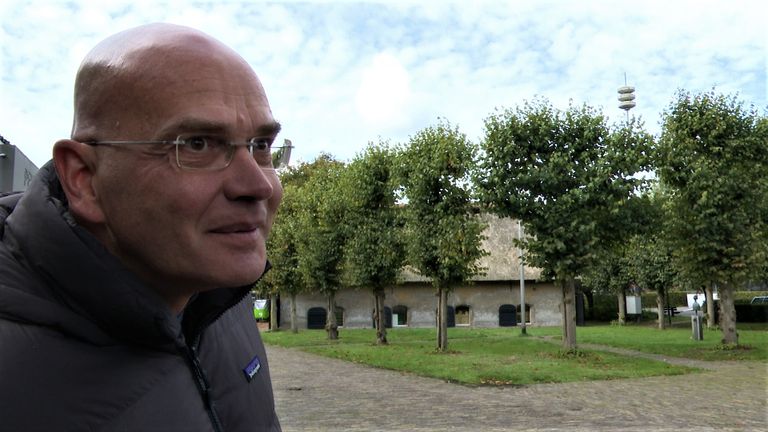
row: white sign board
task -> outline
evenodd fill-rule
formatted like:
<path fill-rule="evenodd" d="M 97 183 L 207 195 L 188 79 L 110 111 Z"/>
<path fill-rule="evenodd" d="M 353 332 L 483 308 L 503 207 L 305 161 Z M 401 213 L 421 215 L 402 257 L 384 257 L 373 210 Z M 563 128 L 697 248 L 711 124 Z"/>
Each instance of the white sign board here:
<path fill-rule="evenodd" d="M 638 315 L 642 314 L 642 310 L 641 297 L 639 296 L 626 296 L 626 304 L 627 308 L 626 313 L 629 314 Z"/>

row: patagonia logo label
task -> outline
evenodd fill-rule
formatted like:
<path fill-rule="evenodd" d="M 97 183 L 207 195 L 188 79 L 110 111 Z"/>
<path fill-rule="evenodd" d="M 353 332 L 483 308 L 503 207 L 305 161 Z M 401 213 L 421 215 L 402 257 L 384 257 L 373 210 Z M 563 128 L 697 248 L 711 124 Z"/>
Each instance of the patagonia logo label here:
<path fill-rule="evenodd" d="M 247 365 L 243 370 L 247 380 L 250 382 L 259 371 L 261 367 L 260 360 L 258 356 L 254 356 L 254 357 Z"/>

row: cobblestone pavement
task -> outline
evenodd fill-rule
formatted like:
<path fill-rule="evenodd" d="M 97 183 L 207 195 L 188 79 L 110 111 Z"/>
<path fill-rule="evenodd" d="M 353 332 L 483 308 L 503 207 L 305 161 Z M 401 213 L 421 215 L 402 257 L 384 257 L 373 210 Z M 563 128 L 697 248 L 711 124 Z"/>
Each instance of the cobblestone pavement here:
<path fill-rule="evenodd" d="M 672 363 L 704 368 L 704 372 L 679 376 L 558 384 L 543 384 L 518 387 L 470 387 L 393 371 L 383 370 L 274 346 L 267 346 L 277 409 L 284 431 L 525 431 L 768 431 L 767 399 L 768 395 L 768 364 L 756 362 L 709 362 L 681 359 L 665 359 Z M 666 360 L 660 356 L 621 351 L 625 353 Z"/>

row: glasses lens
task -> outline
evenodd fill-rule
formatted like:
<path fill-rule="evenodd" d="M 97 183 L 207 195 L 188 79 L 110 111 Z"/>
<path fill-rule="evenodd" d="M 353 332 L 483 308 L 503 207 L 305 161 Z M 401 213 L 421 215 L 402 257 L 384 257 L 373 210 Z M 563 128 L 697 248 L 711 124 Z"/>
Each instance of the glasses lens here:
<path fill-rule="evenodd" d="M 248 141 L 250 151 L 254 159 L 263 168 L 274 168 L 273 163 L 272 150 L 271 146 L 272 142 L 272 138 L 253 138 Z"/>
<path fill-rule="evenodd" d="M 175 142 L 177 163 L 180 168 L 193 170 L 202 169 L 211 170 L 226 168 L 233 158 L 236 147 L 244 144 L 233 144 L 223 138 L 212 136 L 197 135 L 193 136 L 179 136 Z M 272 147 L 272 138 L 252 138 L 245 144 L 254 159 L 262 168 L 277 169 L 285 167 L 289 164 L 292 147 L 290 140 L 285 140 L 286 145 L 281 147 Z"/>
<path fill-rule="evenodd" d="M 180 167 L 188 169 L 216 169 L 226 167 L 231 156 L 232 150 L 228 142 L 224 139 L 218 137 L 208 136 L 179 136 L 176 141 L 176 150 L 177 162 Z"/>

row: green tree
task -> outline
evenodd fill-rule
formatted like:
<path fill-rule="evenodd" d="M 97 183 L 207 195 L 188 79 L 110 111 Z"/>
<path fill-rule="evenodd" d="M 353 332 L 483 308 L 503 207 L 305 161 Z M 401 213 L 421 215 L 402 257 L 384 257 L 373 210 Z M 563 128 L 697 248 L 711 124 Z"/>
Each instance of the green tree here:
<path fill-rule="evenodd" d="M 659 177 L 669 192 L 668 209 L 670 213 L 669 236 L 674 248 L 674 257 L 680 272 L 690 281 L 711 281 L 717 285 L 720 296 L 720 324 L 723 334 L 723 343 L 737 345 L 738 341 L 733 293 L 735 287 L 758 275 L 766 265 L 766 252 L 768 248 L 766 226 L 768 135 L 765 118 L 761 118 L 754 109 L 747 109 L 736 97 L 717 94 L 713 91 L 694 95 L 681 91 L 677 98 L 663 114 L 663 126 L 659 149 Z"/>
<path fill-rule="evenodd" d="M 584 288 L 588 288 L 594 293 L 616 295 L 618 308 L 618 323 L 623 326 L 626 322 L 626 309 L 625 296 L 628 288 L 633 285 L 633 281 L 628 263 L 628 246 L 623 243 L 613 244 L 611 249 L 601 250 L 595 256 L 594 262 L 581 273 L 581 280 Z"/>
<path fill-rule="evenodd" d="M 298 271 L 305 285 L 309 290 L 321 293 L 327 298 L 327 318 L 326 329 L 330 340 L 338 339 L 338 326 L 336 318 L 335 294 L 341 287 L 341 279 L 345 229 L 344 222 L 338 217 L 342 209 L 342 201 L 340 196 L 339 180 L 344 164 L 327 155 L 323 154 L 298 174 L 296 178 L 306 178 L 297 194 L 295 234 Z"/>
<path fill-rule="evenodd" d="M 274 305 L 275 295 L 286 294 L 291 298 L 290 313 L 291 331 L 297 334 L 298 328 L 296 296 L 308 289 L 299 270 L 299 263 L 297 242 L 302 188 L 315 172 L 324 172 L 326 164 L 333 162 L 330 155 L 322 155 L 311 163 L 302 163 L 296 166 L 288 167 L 280 172 L 280 178 L 283 189 L 283 198 L 268 239 L 267 250 L 272 267 L 259 282 L 256 288 L 257 292 L 272 296 Z M 274 313 L 270 318 L 275 318 Z"/>
<path fill-rule="evenodd" d="M 409 145 L 400 152 L 398 169 L 404 207 L 406 249 L 407 261 L 419 274 L 430 279 L 437 292 L 437 351 L 447 350 L 447 294 L 455 285 L 468 282 L 473 276 L 483 272 L 476 261 L 486 253 L 481 247 L 482 235 L 485 225 L 473 212 L 469 182 L 469 176 L 474 164 L 475 148 L 458 129 L 443 121 L 437 125 L 420 131 L 410 139 Z"/>
<path fill-rule="evenodd" d="M 385 288 L 395 284 L 404 262 L 404 249 L 395 201 L 395 183 L 393 179 L 394 151 L 382 144 L 376 145 L 370 144 L 363 153 L 357 156 L 345 169 L 341 178 L 341 195 L 345 198 L 344 216 L 347 229 L 344 253 L 344 270 L 346 285 L 371 289 L 374 296 L 374 319 L 378 344 L 387 344 L 387 340 L 384 313 Z"/>
<path fill-rule="evenodd" d="M 664 310 L 666 306 L 666 296 L 668 288 L 676 281 L 677 275 L 672 260 L 672 249 L 667 239 L 665 228 L 665 221 L 669 219 L 664 214 L 665 195 L 662 188 L 657 187 L 647 197 L 644 207 L 644 211 L 647 217 L 647 222 L 643 224 L 643 229 L 630 240 L 628 248 L 628 260 L 629 272 L 632 278 L 640 287 L 656 293 L 657 313 L 657 324 L 659 329 L 665 329 Z"/>
<path fill-rule="evenodd" d="M 538 100 L 513 110 L 506 110 L 490 116 L 485 122 L 486 134 L 477 182 L 479 196 L 492 212 L 501 217 L 513 217 L 522 221 L 528 236 L 521 244 L 527 250 L 526 263 L 541 268 L 545 276 L 555 279 L 562 287 L 563 345 L 567 350 L 576 348 L 575 319 L 575 281 L 593 262 L 597 254 L 609 244 L 626 239 L 628 233 L 637 227 L 630 203 L 645 180 L 634 175 L 647 168 L 647 154 L 653 137 L 641 130 L 641 124 L 634 119 L 625 126 L 613 131 L 607 126 L 605 117 L 586 106 L 579 108 L 572 106 L 565 112 L 556 111 L 547 101 Z"/>
<path fill-rule="evenodd" d="M 269 258 L 272 268 L 259 283 L 266 292 L 270 293 L 274 301 L 276 294 L 286 294 L 291 298 L 290 312 L 291 332 L 298 333 L 296 302 L 296 296 L 307 289 L 298 270 L 298 258 L 296 233 L 297 217 L 297 196 L 300 190 L 299 186 L 283 179 L 283 199 L 267 242 L 267 247 Z"/>

